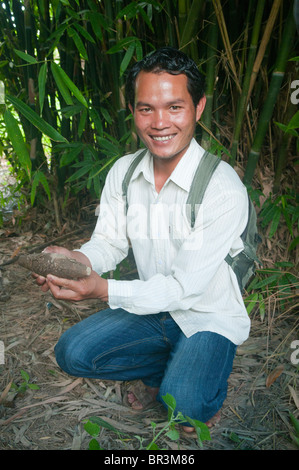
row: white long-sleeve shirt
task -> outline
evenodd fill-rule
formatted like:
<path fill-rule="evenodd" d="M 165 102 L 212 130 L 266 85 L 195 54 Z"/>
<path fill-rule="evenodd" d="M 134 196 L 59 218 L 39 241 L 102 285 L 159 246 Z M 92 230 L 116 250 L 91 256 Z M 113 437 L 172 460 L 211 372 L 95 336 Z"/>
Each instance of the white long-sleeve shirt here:
<path fill-rule="evenodd" d="M 113 309 L 120 307 L 134 314 L 142 315 L 168 311 L 187 337 L 199 331 L 211 331 L 223 335 L 238 345 L 248 338 L 250 322 L 234 272 L 224 260 L 228 252 L 233 256 L 242 251 L 243 245 L 240 236 L 246 226 L 248 215 L 248 202 L 246 189 L 232 167 L 223 161 L 219 164 L 210 181 L 196 219 L 194 230 L 191 230 L 186 210 L 186 202 L 195 171 L 204 151 L 193 138 L 188 149 L 159 193 L 155 189 L 152 155 L 148 151 L 133 173 L 128 191 L 129 210 L 126 216 L 122 191 L 122 182 L 128 166 L 136 154 L 126 155 L 117 161 L 108 174 L 101 198 L 98 220 L 90 241 L 83 245 L 80 250 L 90 259 L 93 269 L 100 274 L 114 269 L 119 262 L 126 257 L 130 242 L 135 257 L 139 278 L 135 280 L 108 280 L 108 305 Z"/>

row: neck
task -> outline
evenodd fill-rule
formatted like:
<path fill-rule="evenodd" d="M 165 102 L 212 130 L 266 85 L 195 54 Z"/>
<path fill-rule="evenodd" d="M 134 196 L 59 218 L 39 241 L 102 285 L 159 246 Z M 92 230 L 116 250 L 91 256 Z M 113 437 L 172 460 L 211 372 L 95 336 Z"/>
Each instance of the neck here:
<path fill-rule="evenodd" d="M 153 160 L 154 175 L 156 192 L 160 192 L 165 183 L 172 173 L 183 156 L 186 153 L 185 152 L 169 157 L 165 157 L 165 158 L 157 156 L 152 154 Z"/>
<path fill-rule="evenodd" d="M 170 167 L 163 164 L 161 166 L 160 162 L 154 159 L 154 173 L 155 187 L 157 192 L 159 193 L 167 180 L 171 174 L 174 168 L 172 170 Z"/>

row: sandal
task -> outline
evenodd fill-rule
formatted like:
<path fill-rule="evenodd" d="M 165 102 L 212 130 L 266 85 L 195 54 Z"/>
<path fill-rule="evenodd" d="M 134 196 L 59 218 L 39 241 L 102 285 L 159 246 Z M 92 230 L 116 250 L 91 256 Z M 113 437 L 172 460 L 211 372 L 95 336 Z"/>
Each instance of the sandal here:
<path fill-rule="evenodd" d="M 123 390 L 123 404 L 128 407 L 134 412 L 141 412 L 156 405 L 157 403 L 155 399 L 149 391 L 149 387 L 143 384 L 144 383 L 140 380 L 128 383 L 124 383 L 122 388 Z M 143 406 L 139 409 L 133 407 L 132 404 L 135 402 L 130 403 L 128 399 L 128 393 L 131 392 L 135 396 L 137 401 Z"/>

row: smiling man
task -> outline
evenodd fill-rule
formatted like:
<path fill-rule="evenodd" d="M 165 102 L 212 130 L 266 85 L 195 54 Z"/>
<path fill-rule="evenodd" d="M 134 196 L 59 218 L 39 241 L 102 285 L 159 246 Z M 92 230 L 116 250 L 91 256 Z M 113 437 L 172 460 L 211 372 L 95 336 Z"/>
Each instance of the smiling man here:
<path fill-rule="evenodd" d="M 169 393 L 176 399 L 177 410 L 190 417 L 211 424 L 219 418 L 219 412 L 227 393 L 227 381 L 232 369 L 236 347 L 248 338 L 250 324 L 235 275 L 224 259 L 229 252 L 232 257 L 242 250 L 243 245 L 240 237 L 247 223 L 247 192 L 234 170 L 223 161 L 219 164 L 209 184 L 192 230 L 186 216 L 186 204 L 193 178 L 204 151 L 194 139 L 195 126 L 205 107 L 203 78 L 194 62 L 181 52 L 171 48 L 162 48 L 135 64 L 127 78 L 126 94 L 138 134 L 146 149 L 120 158 L 109 172 L 101 197 L 100 214 L 91 240 L 75 252 L 59 247 L 50 247 L 47 251 L 61 252 L 92 267 L 92 275 L 88 278 L 76 281 L 61 279 L 50 276 L 45 279 L 38 276 L 37 281 L 44 291 L 50 289 L 53 295 L 59 299 L 79 300 L 89 298 L 98 298 L 108 303 L 109 308 L 95 314 L 75 325 L 64 333 L 55 348 L 57 362 L 63 370 L 74 376 L 133 382 L 132 386 L 124 395 L 125 402 L 134 410 L 140 410 Z M 100 275 L 113 269 L 126 255 L 131 244 L 140 278 L 133 281 L 105 279 Z M 133 171 L 127 193 L 128 211 L 123 195 L 123 181 L 132 162 L 141 155 L 143 155 Z M 192 430 L 191 426 L 186 423 L 185 430 Z"/>

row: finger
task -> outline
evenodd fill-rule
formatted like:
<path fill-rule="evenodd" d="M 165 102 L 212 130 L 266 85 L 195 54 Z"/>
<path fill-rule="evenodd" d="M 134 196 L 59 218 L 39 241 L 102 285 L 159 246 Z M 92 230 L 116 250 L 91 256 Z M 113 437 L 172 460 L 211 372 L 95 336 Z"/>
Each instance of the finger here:
<path fill-rule="evenodd" d="M 46 292 L 50 289 L 49 288 L 46 278 L 35 273 L 31 273 L 31 275 L 35 280 L 36 284 L 42 288 L 40 289 L 44 292 Z"/>
<path fill-rule="evenodd" d="M 45 282 L 41 287 L 42 292 L 47 292 L 49 290 L 49 286 L 46 280 Z"/>
<path fill-rule="evenodd" d="M 68 289 L 74 289 L 78 283 L 78 281 L 70 280 L 72 279 L 61 278 L 52 274 L 48 274 L 46 280 L 50 282 L 52 284 L 58 287 Z"/>
<path fill-rule="evenodd" d="M 45 277 L 40 275 L 33 272 L 32 271 L 31 276 L 37 281 L 35 282 L 39 285 L 42 285 L 46 282 L 46 278 Z"/>
<path fill-rule="evenodd" d="M 66 256 L 70 256 L 70 251 L 67 249 L 66 248 L 54 245 L 51 245 L 47 247 L 43 250 L 43 253 L 56 253 L 61 254 Z"/>
<path fill-rule="evenodd" d="M 54 297 L 58 299 L 65 300 L 81 300 L 82 296 L 78 292 L 78 281 L 75 281 L 67 279 L 59 278 L 52 275 L 47 275 L 47 283 Z"/>

